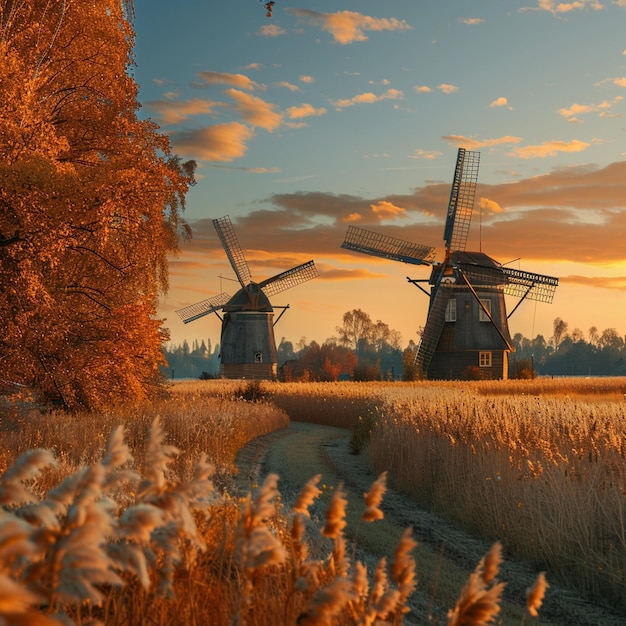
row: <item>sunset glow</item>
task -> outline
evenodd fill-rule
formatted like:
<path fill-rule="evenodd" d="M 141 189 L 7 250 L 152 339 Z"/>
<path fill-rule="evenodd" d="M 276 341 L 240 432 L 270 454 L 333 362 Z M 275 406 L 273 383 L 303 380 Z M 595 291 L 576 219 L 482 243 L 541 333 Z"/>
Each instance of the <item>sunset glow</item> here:
<path fill-rule="evenodd" d="M 551 336 L 557 316 L 586 335 L 591 325 L 624 333 L 626 202 L 626 61 L 622 28 L 626 14 L 624 2 L 579 2 L 568 4 L 540 1 L 416 3 L 351 0 L 332 7 L 320 2 L 277 2 L 269 19 L 256 1 L 219 4 L 192 2 L 179 7 L 161 0 L 136 2 L 136 79 L 140 86 L 141 115 L 153 119 L 171 138 L 175 154 L 198 160 L 197 184 L 188 196 L 186 216 L 195 234 L 170 265 L 170 290 L 159 306 L 174 343 L 206 337 L 219 341 L 219 321 L 214 315 L 184 326 L 173 311 L 235 287 L 233 273 L 210 221 L 229 214 L 255 281 L 314 258 L 320 277 L 274 298 L 273 304 L 291 306 L 276 328 L 277 339 L 320 341 L 333 336 L 344 312 L 358 308 L 401 332 L 406 345 L 426 320 L 428 299 L 406 279 L 429 277 L 427 269 L 351 253 L 339 247 L 350 224 L 437 248 L 438 258 L 443 254 L 443 227 L 458 146 L 482 153 L 475 208 L 467 249 L 479 250 L 512 267 L 558 277 L 560 284 L 552 305 L 525 302 L 510 319 L 511 333 Z"/>

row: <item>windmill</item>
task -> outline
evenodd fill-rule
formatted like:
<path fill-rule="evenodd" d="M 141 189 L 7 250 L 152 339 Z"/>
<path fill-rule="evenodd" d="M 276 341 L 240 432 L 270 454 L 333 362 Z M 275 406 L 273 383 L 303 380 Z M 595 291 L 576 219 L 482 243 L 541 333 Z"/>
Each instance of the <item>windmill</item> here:
<path fill-rule="evenodd" d="M 433 379 L 458 379 L 476 373 L 482 378 L 508 378 L 508 353 L 514 351 L 507 321 L 525 299 L 551 303 L 558 283 L 557 278 L 506 267 L 482 252 L 470 252 L 465 250 L 472 215 L 480 157 L 480 153 L 459 148 L 444 230 L 445 254 L 443 261 L 435 261 L 435 249 L 351 226 L 341 247 L 365 254 L 416 265 L 428 265 L 432 267 L 429 279 L 406 279 L 429 296 L 428 314 L 415 357 L 415 364 L 423 375 Z M 520 299 L 507 316 L 505 294 Z M 418 283 L 427 281 L 430 285 L 430 293 Z"/>
<path fill-rule="evenodd" d="M 318 276 L 318 272 L 312 260 L 257 283 L 251 280 L 250 271 L 229 217 L 225 216 L 212 222 L 241 287 L 234 296 L 223 293 L 176 311 L 185 324 L 215 312 L 222 322 L 221 332 L 220 375 L 224 378 L 275 379 L 277 372 L 277 352 L 273 327 L 288 307 L 287 305 L 274 323 L 274 310 L 268 298 Z"/>

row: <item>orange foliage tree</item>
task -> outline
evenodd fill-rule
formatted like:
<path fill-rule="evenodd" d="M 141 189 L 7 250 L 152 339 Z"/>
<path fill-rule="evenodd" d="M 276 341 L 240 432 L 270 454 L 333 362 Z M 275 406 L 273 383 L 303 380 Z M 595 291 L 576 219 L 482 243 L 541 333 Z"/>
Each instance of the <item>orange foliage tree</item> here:
<path fill-rule="evenodd" d="M 167 332 L 155 315 L 158 294 L 167 288 L 167 255 L 177 250 L 180 237 L 190 233 L 181 216 L 188 187 L 193 184 L 194 162 L 183 163 L 172 154 L 168 140 L 151 121 L 138 120 L 137 86 L 128 71 L 133 64 L 132 2 L 125 0 L 63 1 L 59 0 L 0 1 L 0 317 L 0 378 L 33 388 L 45 402 L 57 401 L 67 408 L 97 408 L 128 397 L 144 399 L 159 381 L 158 366 Z"/>

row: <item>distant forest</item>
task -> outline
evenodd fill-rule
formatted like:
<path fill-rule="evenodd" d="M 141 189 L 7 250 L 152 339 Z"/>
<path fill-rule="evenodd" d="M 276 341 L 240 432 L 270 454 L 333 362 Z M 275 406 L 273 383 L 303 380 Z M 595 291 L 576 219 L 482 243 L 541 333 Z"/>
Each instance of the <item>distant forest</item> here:
<path fill-rule="evenodd" d="M 286 380 L 412 380 L 413 374 L 411 367 L 417 345 L 412 339 L 403 350 L 399 343 L 399 334 L 380 321 L 374 323 L 364 311 L 355 310 L 344 314 L 344 324 L 337 328 L 337 336 L 327 339 L 321 345 L 313 340 L 309 344 L 303 336 L 296 345 L 282 337 L 277 346 L 279 375 Z M 553 334 L 549 338 L 539 334 L 531 340 L 520 333 L 514 334 L 512 342 L 516 351 L 510 355 L 510 377 L 551 376 L 626 376 L 626 338 L 611 327 L 601 332 L 592 326 L 585 335 L 578 327 L 570 331 L 568 323 L 557 317 L 553 324 Z M 168 363 L 161 370 L 168 379 L 219 377 L 219 345 L 208 340 L 193 340 L 191 345 L 186 341 L 179 345 L 166 345 L 163 350 Z"/>

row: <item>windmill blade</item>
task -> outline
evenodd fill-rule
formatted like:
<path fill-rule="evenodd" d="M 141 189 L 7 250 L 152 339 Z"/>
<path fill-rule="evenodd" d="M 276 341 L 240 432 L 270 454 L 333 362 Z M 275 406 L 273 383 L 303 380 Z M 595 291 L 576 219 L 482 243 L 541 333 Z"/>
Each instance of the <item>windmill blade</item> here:
<path fill-rule="evenodd" d="M 260 282 L 258 286 L 260 287 L 268 298 L 272 296 L 316 277 L 319 275 L 313 260 L 305 263 L 285 271 L 275 276 Z"/>
<path fill-rule="evenodd" d="M 176 311 L 182 321 L 186 324 L 199 318 L 221 309 L 231 298 L 227 293 L 222 293 L 217 296 L 204 300 Z"/>
<path fill-rule="evenodd" d="M 453 286 L 440 282 L 429 310 L 426 322 L 416 354 L 415 363 L 420 369 L 423 374 L 426 375 L 445 324 L 445 313 L 448 301 L 452 295 Z"/>
<path fill-rule="evenodd" d="M 463 148 L 459 148 L 444 231 L 444 239 L 447 251 L 464 250 L 467 241 L 474 203 L 480 156 L 480 153 L 467 151 Z"/>
<path fill-rule="evenodd" d="M 430 264 L 434 258 L 435 248 L 417 244 L 393 237 L 380 234 L 353 226 L 349 226 L 345 239 L 341 247 L 365 254 L 416 265 L 423 264 Z"/>
<path fill-rule="evenodd" d="M 548 276 L 509 268 L 502 268 L 503 273 L 507 277 L 508 282 L 504 290 L 507 294 L 525 299 L 535 300 L 540 302 L 551 303 L 553 299 L 555 291 L 558 285 L 558 278 Z"/>
<path fill-rule="evenodd" d="M 238 241 L 229 216 L 225 216 L 221 218 L 213 219 L 212 222 L 224 249 L 231 263 L 231 265 L 241 285 L 245 288 L 251 282 L 251 276 L 249 268 Z"/>

